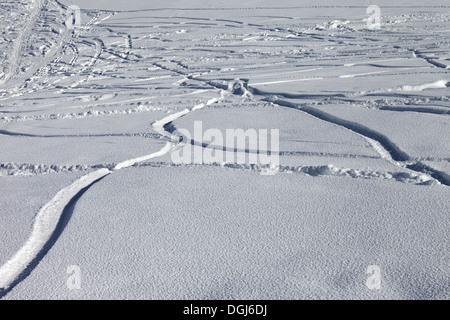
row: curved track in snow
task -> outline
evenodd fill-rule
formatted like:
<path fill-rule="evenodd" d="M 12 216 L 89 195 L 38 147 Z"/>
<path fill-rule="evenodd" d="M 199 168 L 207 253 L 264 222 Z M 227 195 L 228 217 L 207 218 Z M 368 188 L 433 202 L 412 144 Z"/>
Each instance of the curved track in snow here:
<path fill-rule="evenodd" d="M 2 298 L 29 275 L 47 253 L 60 236 L 72 213 L 74 205 L 83 194 L 93 185 L 115 171 L 128 168 L 138 163 L 162 156 L 170 152 L 175 145 L 171 142 L 167 142 L 163 148 L 158 151 L 151 154 L 127 160 L 116 165 L 112 170 L 105 168 L 92 172 L 80 178 L 70 185 L 62 189 L 46 204 L 41 209 L 35 217 L 31 235 L 25 243 L 13 257 L 0 267 L 0 299 Z M 166 126 L 173 121 L 191 112 L 215 103 L 221 99 L 213 98 L 207 102 L 168 116 L 160 120 L 153 123 L 153 129 L 163 136 L 171 136 L 171 133 L 165 130 Z"/>
<path fill-rule="evenodd" d="M 59 191 L 50 202 L 44 205 L 35 217 L 32 231 L 30 236 L 26 242 L 15 255 L 0 268 L 0 298 L 7 294 L 12 288 L 28 276 L 56 241 L 64 228 L 64 222 L 67 217 L 70 205 L 76 202 L 87 189 L 112 172 L 105 168 L 90 173 L 77 180 L 69 186 Z"/>

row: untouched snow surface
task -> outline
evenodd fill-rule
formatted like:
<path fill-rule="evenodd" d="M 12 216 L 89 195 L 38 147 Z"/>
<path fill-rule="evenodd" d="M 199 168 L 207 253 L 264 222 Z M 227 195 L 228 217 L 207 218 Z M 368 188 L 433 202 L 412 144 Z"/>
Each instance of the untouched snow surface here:
<path fill-rule="evenodd" d="M 380 1 L 381 27 L 368 28 L 367 1 L 348 0 L 337 5 L 327 1 L 236 1 L 179 0 L 170 2 L 135 0 L 125 1 L 39 0 L 0 2 L 1 25 L 0 50 L 0 299 L 450 299 L 450 116 L 450 5 L 444 1 Z M 228 147 L 223 140 L 207 141 L 194 132 L 201 122 L 201 129 L 225 132 L 229 129 L 279 130 L 279 149 L 272 153 L 280 162 L 271 167 L 249 161 L 264 149 Z M 192 163 L 177 164 L 172 155 L 192 147 Z M 223 155 L 223 160 L 194 163 L 205 154 Z M 226 160 L 234 157 L 246 159 L 244 164 Z M 68 15 L 69 7 L 81 14 Z M 370 286 L 376 275 L 379 286 Z M 379 274 L 367 273 L 375 267 Z M 194 133 L 188 140 L 186 132 Z"/>

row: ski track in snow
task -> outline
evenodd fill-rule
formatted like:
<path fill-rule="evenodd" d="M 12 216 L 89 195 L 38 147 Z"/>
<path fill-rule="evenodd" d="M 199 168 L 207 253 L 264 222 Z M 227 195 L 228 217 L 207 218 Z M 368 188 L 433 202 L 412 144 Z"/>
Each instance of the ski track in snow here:
<path fill-rule="evenodd" d="M 63 217 L 64 210 L 76 196 L 107 175 L 112 172 L 107 169 L 101 169 L 90 173 L 77 180 L 69 186 L 59 191 L 51 201 L 44 205 L 35 217 L 31 235 L 25 243 L 14 256 L 3 265 L 0 269 L 0 298 L 6 294 L 11 288 L 22 280 L 32 271 L 31 269 L 40 261 L 56 240 L 56 234 Z"/>
<path fill-rule="evenodd" d="M 301 111 L 318 119 L 346 129 L 363 137 L 382 158 L 400 168 L 426 175 L 443 185 L 450 186 L 450 182 L 449 175 L 433 168 L 418 161 L 412 161 L 410 156 L 403 151 L 393 142 L 388 137 L 360 124 L 350 121 L 342 119 L 310 106 L 296 104 L 289 101 L 276 98 L 273 98 L 274 94 L 264 92 L 251 86 L 245 81 L 237 79 L 226 84 L 183 73 L 181 71 L 158 65 L 160 67 L 184 76 L 190 79 L 204 83 L 222 90 L 227 90 L 234 94 L 244 96 L 260 96 L 262 101 L 270 102 L 279 106 L 290 108 Z M 433 83 L 413 87 L 407 86 L 403 86 L 402 88 L 421 91 L 427 88 L 442 88 L 449 87 L 449 82 L 445 80 L 441 80 Z M 290 98 L 289 94 L 282 95 Z"/>
<path fill-rule="evenodd" d="M 368 141 L 374 150 L 384 159 L 398 167 L 404 169 L 415 171 L 420 174 L 425 174 L 436 180 L 439 183 L 450 187 L 450 180 L 447 174 L 424 164 L 419 161 L 413 161 L 409 155 L 404 152 L 393 142 L 388 137 L 357 123 L 342 119 L 312 107 L 304 106 L 299 106 L 288 101 L 277 100 L 271 102 L 280 106 L 284 106 L 302 111 L 316 118 L 349 130 L 359 135 Z"/>
<path fill-rule="evenodd" d="M 117 164 L 112 168 L 103 168 L 97 171 L 91 172 L 77 180 L 69 186 L 60 190 L 50 202 L 43 206 L 36 216 L 34 220 L 32 232 L 29 238 L 18 252 L 0 268 L 0 299 L 8 293 L 16 285 L 28 276 L 56 241 L 62 231 L 60 223 L 64 218 L 65 209 L 72 203 L 76 201 L 90 187 L 108 175 L 116 171 L 134 166 L 138 163 L 162 156 L 170 152 L 174 147 L 173 142 L 167 142 L 164 147 L 160 150 L 151 154 L 127 160 Z M 164 130 L 165 126 L 175 120 L 193 111 L 198 110 L 204 107 L 219 102 L 223 97 L 223 93 L 220 99 L 216 98 L 212 98 L 203 104 L 197 105 L 192 108 L 173 114 L 153 123 L 154 130 L 163 136 L 170 134 Z M 25 165 L 21 170 L 24 176 L 27 171 L 39 171 L 56 172 L 93 169 L 96 166 L 64 166 L 62 167 Z M 18 168 L 13 164 L 2 164 L 0 167 L 0 176 L 3 171 L 13 170 Z"/>
<path fill-rule="evenodd" d="M 9 70 L 4 80 L 0 81 L 0 85 L 6 84 L 11 78 L 18 74 L 18 69 L 21 51 L 24 42 L 26 38 L 30 33 L 32 27 L 40 13 L 42 8 L 47 0 L 35 0 L 30 3 L 31 8 L 29 9 L 30 13 L 30 17 L 28 18 L 19 35 L 13 45 Z"/>

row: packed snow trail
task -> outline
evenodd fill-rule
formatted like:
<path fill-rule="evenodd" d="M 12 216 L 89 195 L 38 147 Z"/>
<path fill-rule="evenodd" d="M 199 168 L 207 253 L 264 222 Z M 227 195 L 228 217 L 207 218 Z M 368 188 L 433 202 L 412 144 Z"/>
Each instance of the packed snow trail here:
<path fill-rule="evenodd" d="M 29 238 L 20 250 L 8 261 L 0 268 L 0 297 L 3 297 L 5 291 L 7 292 L 16 279 L 19 280 L 32 271 L 27 269 L 36 257 L 43 256 L 52 244 L 51 239 L 58 227 L 62 218 L 62 213 L 71 200 L 79 194 L 83 189 L 87 188 L 112 172 L 105 168 L 90 173 L 77 180 L 69 186 L 59 191 L 52 200 L 42 207 L 36 216 L 31 234 Z"/>
<path fill-rule="evenodd" d="M 117 164 L 113 171 L 115 171 L 133 166 L 135 164 L 140 162 L 149 160 L 153 158 L 160 157 L 168 153 L 172 148 L 172 146 L 170 142 L 168 142 L 160 151 L 144 156 L 128 160 Z"/>
<path fill-rule="evenodd" d="M 170 152 L 175 145 L 171 142 L 167 142 L 164 147 L 160 150 L 151 154 L 140 157 L 127 160 L 116 165 L 114 169 L 110 170 L 105 168 L 92 172 L 80 178 L 69 186 L 60 190 L 51 201 L 44 205 L 35 217 L 32 232 L 28 239 L 15 255 L 0 268 L 0 299 L 13 289 L 15 285 L 19 283 L 28 276 L 50 249 L 64 229 L 64 221 L 66 209 L 76 202 L 87 189 L 108 175 L 116 171 L 133 166 L 138 163 L 162 156 Z M 200 104 L 193 107 L 171 115 L 153 123 L 153 129 L 163 136 L 172 135 L 164 130 L 166 125 L 192 111 L 194 111 L 217 102 L 223 98 L 223 93 L 220 99 L 215 98 L 211 99 L 205 104 Z"/>

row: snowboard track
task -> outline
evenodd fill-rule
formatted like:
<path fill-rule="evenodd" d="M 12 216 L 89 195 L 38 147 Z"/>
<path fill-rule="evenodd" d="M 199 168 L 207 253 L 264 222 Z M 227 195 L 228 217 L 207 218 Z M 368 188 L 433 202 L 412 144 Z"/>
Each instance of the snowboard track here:
<path fill-rule="evenodd" d="M 67 225 L 72 215 L 77 202 L 87 190 L 107 176 L 116 171 L 132 167 L 141 162 L 165 155 L 174 147 L 171 142 L 167 142 L 161 150 L 148 155 L 124 161 L 114 166 L 114 168 L 103 168 L 97 171 L 91 172 L 83 176 L 67 187 L 60 190 L 53 199 L 41 208 L 35 219 L 31 236 L 15 255 L 2 266 L 0 266 L 0 299 L 7 295 L 15 287 L 30 275 L 39 264 L 59 238 Z M 168 123 L 193 111 L 218 102 L 221 99 L 213 98 L 207 102 L 168 116 L 152 124 L 154 128 L 165 139 L 172 134 L 168 132 L 161 132 Z M 98 178 L 86 185 L 83 179 L 89 179 L 90 174 L 94 176 L 99 175 Z M 42 228 L 43 221 L 47 224 L 55 223 L 55 228 L 47 227 Z M 48 216 L 58 216 L 58 222 L 52 220 L 48 221 Z M 64 207 L 58 214 L 57 209 L 63 202 Z M 73 196 L 70 195 L 79 184 L 79 188 Z M 41 247 L 42 239 L 48 239 Z M 30 259 L 30 252 L 35 255 Z"/>
<path fill-rule="evenodd" d="M 104 176 L 96 180 L 87 186 L 79 190 L 77 194 L 68 202 L 61 213 L 60 218 L 56 227 L 54 231 L 49 239 L 42 248 L 28 265 L 10 285 L 6 288 L 0 288 L 0 299 L 1 299 L 14 289 L 17 285 L 27 278 L 54 245 L 61 235 L 68 224 L 74 211 L 75 206 L 78 201 L 89 188 L 100 181 L 106 177 Z"/>

